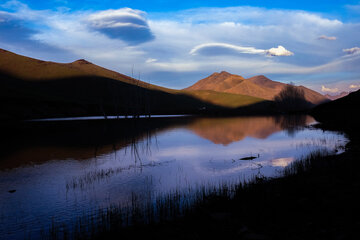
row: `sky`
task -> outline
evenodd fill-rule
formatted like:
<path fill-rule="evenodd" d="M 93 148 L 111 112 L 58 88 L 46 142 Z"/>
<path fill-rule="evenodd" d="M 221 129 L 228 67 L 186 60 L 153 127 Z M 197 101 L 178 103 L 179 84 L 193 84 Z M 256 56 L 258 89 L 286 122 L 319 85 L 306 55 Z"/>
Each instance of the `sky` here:
<path fill-rule="evenodd" d="M 187 87 L 215 72 L 226 71 L 246 78 L 257 75 L 264 75 L 274 80 L 308 87 L 325 94 L 336 94 L 342 91 L 353 91 L 360 88 L 360 0 L 305 0 L 299 1 L 277 0 L 176 0 L 155 0 L 151 1 L 129 0 L 49 0 L 45 1 L 33 0 L 0 0 L 0 48 L 31 57 L 56 62 L 70 62 L 80 59 L 85 59 L 93 63 L 154 84 L 179 89 Z"/>

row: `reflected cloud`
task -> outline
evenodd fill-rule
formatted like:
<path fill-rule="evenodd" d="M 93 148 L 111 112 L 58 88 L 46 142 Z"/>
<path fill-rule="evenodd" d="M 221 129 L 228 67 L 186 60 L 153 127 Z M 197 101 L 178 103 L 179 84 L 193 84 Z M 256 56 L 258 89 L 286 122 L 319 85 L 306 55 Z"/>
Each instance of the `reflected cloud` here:
<path fill-rule="evenodd" d="M 287 158 L 280 158 L 274 159 L 270 161 L 271 165 L 271 166 L 278 167 L 285 167 L 292 163 L 294 160 L 295 162 L 295 158 L 291 157 Z"/>

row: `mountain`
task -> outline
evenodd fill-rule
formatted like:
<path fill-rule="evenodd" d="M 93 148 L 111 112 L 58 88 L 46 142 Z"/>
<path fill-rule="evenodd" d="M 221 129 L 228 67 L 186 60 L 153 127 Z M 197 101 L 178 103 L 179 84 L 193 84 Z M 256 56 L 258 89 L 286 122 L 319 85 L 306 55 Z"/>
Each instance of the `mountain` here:
<path fill-rule="evenodd" d="M 353 92 L 346 96 L 330 102 L 322 104 L 314 108 L 311 113 L 315 118 L 317 120 L 321 122 L 329 122 L 345 124 L 349 123 L 349 126 L 359 126 L 360 117 L 358 113 L 359 108 L 360 104 L 360 90 L 357 91 Z"/>
<path fill-rule="evenodd" d="M 264 99 L 243 95 L 210 91 L 174 90 L 147 83 L 96 65 L 83 59 L 68 63 L 59 63 L 40 60 L 23 56 L 4 50 L 0 48 L 0 106 L 2 110 L 0 114 L 0 119 L 24 119 L 35 118 L 101 115 L 127 115 L 152 114 L 188 114 L 199 113 L 199 109 L 206 112 L 229 111 L 226 109 L 232 109 L 257 103 L 264 101 Z"/>
<path fill-rule="evenodd" d="M 328 94 L 324 95 L 325 97 L 331 100 L 336 100 L 343 97 L 347 96 L 350 92 L 344 92 L 346 91 L 342 92 L 336 95 L 330 95 Z"/>
<path fill-rule="evenodd" d="M 279 82 L 273 81 L 262 75 L 253 77 L 246 79 L 241 76 L 228 73 L 224 71 L 223 72 L 217 73 L 217 72 L 197 82 L 193 85 L 185 89 L 188 90 L 210 90 L 229 93 L 246 95 L 268 100 L 274 100 L 274 97 L 280 93 L 284 89 L 287 84 Z M 314 91 L 303 86 L 299 86 L 295 88 L 301 89 L 304 93 L 305 99 L 306 100 L 311 103 L 316 105 L 328 100 L 321 94 Z"/>

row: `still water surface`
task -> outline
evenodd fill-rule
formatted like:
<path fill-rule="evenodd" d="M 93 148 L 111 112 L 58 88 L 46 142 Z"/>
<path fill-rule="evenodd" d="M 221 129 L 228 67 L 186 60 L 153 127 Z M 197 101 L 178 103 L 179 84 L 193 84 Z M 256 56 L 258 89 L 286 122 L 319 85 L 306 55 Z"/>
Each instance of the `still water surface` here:
<path fill-rule="evenodd" d="M 193 118 L 133 119 L 98 121 L 75 121 L 39 122 L 27 123 L 15 129 L 8 129 L 7 141 L 0 154 L 0 239 L 9 239 L 38 238 L 39 234 L 54 223 L 70 223 L 78 217 L 102 208 L 107 208 L 113 204 L 127 205 L 131 200 L 134 193 L 140 196 L 152 196 L 203 185 L 240 181 L 259 176 L 271 177 L 280 175 L 281 170 L 296 160 L 316 150 L 335 152 L 341 152 L 347 141 L 346 137 L 340 133 L 319 130 L 311 126 L 316 122 L 310 116 L 284 117 L 274 117 Z M 239 160 L 251 156 L 256 158 L 252 160 Z"/>

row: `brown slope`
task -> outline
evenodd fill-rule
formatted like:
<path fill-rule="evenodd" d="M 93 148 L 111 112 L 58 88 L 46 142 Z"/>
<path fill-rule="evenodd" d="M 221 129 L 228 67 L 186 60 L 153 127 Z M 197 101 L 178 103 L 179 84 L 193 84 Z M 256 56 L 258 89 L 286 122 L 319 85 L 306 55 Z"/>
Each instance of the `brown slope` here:
<path fill-rule="evenodd" d="M 158 90 L 168 90 L 168 89 L 147 83 L 99 66 L 87 61 L 83 59 L 78 60 L 71 63 L 59 63 L 48 61 L 44 61 L 16 54 L 6 50 L 0 49 L 0 71 L 14 77 L 27 81 L 45 81 L 70 78 L 75 78 L 92 76 L 108 78 L 130 84 Z"/>
<path fill-rule="evenodd" d="M 307 101 L 312 103 L 316 105 L 329 101 L 326 97 L 319 93 L 315 91 L 310 89 L 303 86 L 299 86 L 297 87 L 304 91 L 305 97 L 305 98 Z"/>
<path fill-rule="evenodd" d="M 267 87 L 265 88 L 275 89 L 279 91 L 281 91 L 286 84 L 279 82 L 273 81 L 263 75 L 259 75 L 246 79 L 249 81 L 260 86 Z"/>
<path fill-rule="evenodd" d="M 274 96 L 278 94 L 279 91 L 275 90 L 274 90 L 270 88 L 255 84 L 255 83 L 246 80 L 241 83 L 234 86 L 226 91 L 227 92 L 235 94 L 241 94 L 245 95 L 252 96 L 268 100 L 273 100 Z"/>
<path fill-rule="evenodd" d="M 234 75 L 224 71 L 223 71 L 219 73 L 216 72 L 211 75 L 208 77 L 201 80 L 200 80 L 193 85 L 185 89 L 186 90 L 209 90 L 221 92 L 225 92 L 234 86 L 244 81 L 243 77 L 238 75 Z"/>
<path fill-rule="evenodd" d="M 1 72 L 23 80 L 30 80 L 37 81 L 63 78 L 84 76 L 86 74 L 84 72 L 76 68 L 69 67 L 67 64 L 63 64 L 40 60 L 27 57 L 23 56 L 1 49 L 0 52 L 0 70 Z"/>
<path fill-rule="evenodd" d="M 215 73 L 210 76 L 199 81 L 193 85 L 187 88 L 187 90 L 210 90 L 238 94 L 246 95 L 256 97 L 268 100 L 273 100 L 275 96 L 279 94 L 284 88 L 286 84 L 279 82 L 273 81 L 262 75 L 246 79 L 238 75 L 234 75 L 226 72 L 219 73 Z M 305 97 L 306 100 L 314 104 L 318 104 L 323 102 L 327 100 L 323 95 L 314 91 L 303 86 L 299 86 L 299 88 L 304 91 Z"/>

